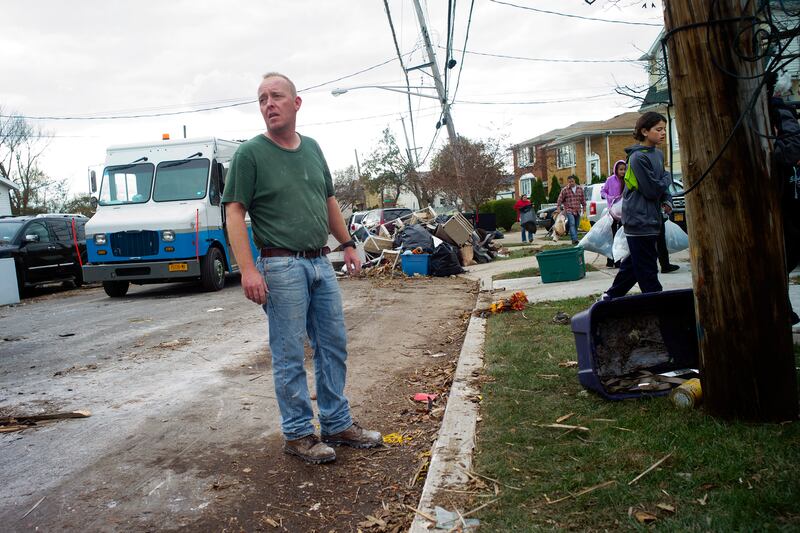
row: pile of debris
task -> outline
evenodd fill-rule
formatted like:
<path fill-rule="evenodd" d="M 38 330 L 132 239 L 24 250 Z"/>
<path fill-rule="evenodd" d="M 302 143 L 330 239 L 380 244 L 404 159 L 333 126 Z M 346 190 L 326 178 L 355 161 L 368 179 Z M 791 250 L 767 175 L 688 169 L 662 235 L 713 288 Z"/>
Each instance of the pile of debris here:
<path fill-rule="evenodd" d="M 502 245 L 494 241 L 503 238 L 502 233 L 475 228 L 462 214 L 438 215 L 433 208 L 428 207 L 408 215 L 357 233 L 353 237 L 357 244 L 356 249 L 362 258 L 365 275 L 394 275 L 395 270 L 402 270 L 405 275 L 429 275 L 443 277 L 465 272 L 463 267 L 491 261 L 504 251 Z M 409 258 L 403 260 L 404 255 L 424 256 L 412 262 Z M 338 258 L 332 255 L 331 259 L 335 264 Z"/>

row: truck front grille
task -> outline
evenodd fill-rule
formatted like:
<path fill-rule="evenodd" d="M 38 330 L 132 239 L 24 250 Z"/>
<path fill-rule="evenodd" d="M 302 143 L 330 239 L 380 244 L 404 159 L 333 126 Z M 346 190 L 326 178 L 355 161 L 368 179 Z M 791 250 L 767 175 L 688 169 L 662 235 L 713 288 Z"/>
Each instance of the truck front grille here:
<path fill-rule="evenodd" d="M 158 253 L 159 241 L 159 237 L 157 231 L 129 231 L 127 232 L 119 232 L 111 234 L 110 243 L 112 250 L 113 256 L 134 257 L 139 257 L 156 255 Z"/>

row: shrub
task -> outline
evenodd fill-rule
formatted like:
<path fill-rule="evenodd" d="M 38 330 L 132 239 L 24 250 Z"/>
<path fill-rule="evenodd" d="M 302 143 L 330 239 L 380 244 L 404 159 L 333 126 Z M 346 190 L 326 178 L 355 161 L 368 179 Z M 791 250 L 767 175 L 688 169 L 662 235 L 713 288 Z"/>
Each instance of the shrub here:
<path fill-rule="evenodd" d="M 541 206 L 547 199 L 543 184 L 540 180 L 536 179 L 532 185 L 531 197 L 531 201 L 534 205 L 537 212 L 541 207 Z"/>
<path fill-rule="evenodd" d="M 506 198 L 502 199 L 489 201 L 479 207 L 480 212 L 495 214 L 497 227 L 502 227 L 508 232 L 517 219 L 517 214 L 513 207 L 516 202 L 515 199 Z"/>
<path fill-rule="evenodd" d="M 561 189 L 560 183 L 555 175 L 553 175 L 551 181 L 549 190 L 548 199 L 549 203 L 555 203 L 558 201 L 558 197 Z"/>

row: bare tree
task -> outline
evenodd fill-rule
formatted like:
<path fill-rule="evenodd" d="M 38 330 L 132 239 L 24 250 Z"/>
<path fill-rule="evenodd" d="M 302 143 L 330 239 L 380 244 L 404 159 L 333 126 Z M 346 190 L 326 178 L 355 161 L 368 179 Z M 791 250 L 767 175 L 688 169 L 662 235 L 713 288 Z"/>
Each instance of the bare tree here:
<path fill-rule="evenodd" d="M 39 166 L 39 159 L 49 144 L 46 140 L 46 134 L 40 129 L 14 113 L 8 113 L 0 107 L 0 165 L 9 179 L 19 186 L 20 190 L 12 192 L 11 199 L 12 212 L 19 215 L 46 211 L 54 205 L 63 204 L 66 200 L 66 184 L 48 177 Z M 49 194 L 54 203 L 47 200 Z"/>
<path fill-rule="evenodd" d="M 354 166 L 351 165 L 346 168 L 334 171 L 333 178 L 336 197 L 342 210 L 362 208 L 366 202 L 364 186 Z"/>
<path fill-rule="evenodd" d="M 431 163 L 431 181 L 444 192 L 446 196 L 460 198 L 465 205 L 477 211 L 479 205 L 494 197 L 503 184 L 503 168 L 506 162 L 506 152 L 495 139 L 473 141 L 459 136 L 455 152 L 451 144 L 444 146 L 434 157 Z M 456 175 L 454 152 L 460 159 L 464 173 L 460 180 Z"/>
<path fill-rule="evenodd" d="M 403 155 L 391 130 L 387 127 L 382 131 L 382 136 L 373 152 L 369 155 L 363 166 L 364 173 L 367 180 L 367 186 L 372 192 L 380 193 L 382 202 L 387 191 L 392 197 L 392 201 L 396 202 L 403 188 L 410 188 L 408 182 L 410 175 L 414 172 L 413 164 Z"/>

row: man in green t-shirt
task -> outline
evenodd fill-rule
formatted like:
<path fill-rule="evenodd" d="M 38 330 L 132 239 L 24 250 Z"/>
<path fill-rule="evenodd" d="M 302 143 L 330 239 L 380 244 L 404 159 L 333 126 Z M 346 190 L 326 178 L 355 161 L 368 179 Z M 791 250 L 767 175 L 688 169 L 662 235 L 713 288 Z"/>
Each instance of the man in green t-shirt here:
<path fill-rule="evenodd" d="M 311 463 L 335 461 L 335 452 L 329 445 L 347 445 L 360 448 L 382 446 L 382 438 L 379 432 L 367 430 L 352 422 L 348 401 L 344 394 L 346 374 L 346 333 L 339 288 L 332 266 L 325 255 L 329 251 L 325 246 L 329 232 L 344 246 L 345 265 L 351 274 L 360 272 L 361 264 L 347 230 L 334 192 L 331 175 L 321 150 L 315 141 L 296 132 L 296 115 L 302 103 L 291 80 L 282 74 L 267 73 L 258 88 L 259 106 L 266 125 L 266 132 L 243 143 L 233 157 L 222 200 L 226 206 L 228 236 L 241 272 L 243 292 L 248 299 L 263 306 L 268 318 L 270 346 L 275 390 L 281 415 L 281 427 L 285 438 L 284 451 Z M 313 347 L 319 419 L 322 439 L 316 436 L 312 422 L 313 412 L 304 369 L 304 343 L 308 336 Z M 257 264 L 253 261 L 245 218 L 247 212 L 250 216 L 254 241 L 261 251 Z"/>

